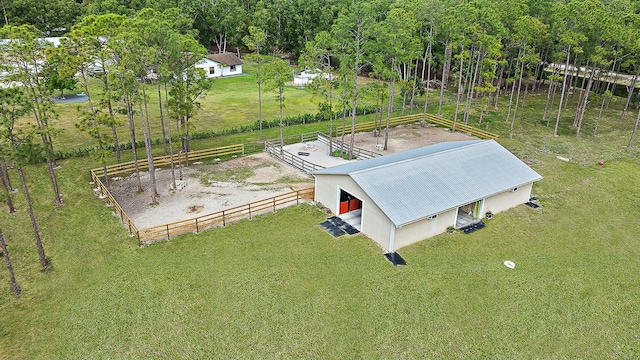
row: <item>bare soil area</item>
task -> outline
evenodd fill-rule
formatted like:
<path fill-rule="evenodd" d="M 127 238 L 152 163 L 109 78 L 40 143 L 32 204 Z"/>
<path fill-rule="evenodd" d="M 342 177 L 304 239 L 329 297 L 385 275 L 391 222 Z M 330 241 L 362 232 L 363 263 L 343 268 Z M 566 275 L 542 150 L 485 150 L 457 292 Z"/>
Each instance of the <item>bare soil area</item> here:
<path fill-rule="evenodd" d="M 171 190 L 171 172 L 170 168 L 156 169 L 156 174 L 159 204 L 151 206 L 151 186 L 148 172 L 141 173 L 143 192 L 137 193 L 137 182 L 134 175 L 123 178 L 112 178 L 110 184 L 112 194 L 137 227 L 141 229 L 196 217 L 230 208 L 293 191 L 313 186 L 313 178 L 303 172 L 264 153 L 240 157 L 212 165 L 193 164 L 182 169 L 182 179 L 187 185 L 181 190 Z M 389 131 L 388 150 L 384 151 L 377 150 L 376 145 L 384 143 L 384 133 L 377 137 L 372 136 L 371 132 L 356 134 L 355 142 L 356 146 L 385 154 L 402 151 L 446 141 L 470 140 L 474 138 L 463 133 L 452 133 L 448 130 L 429 126 L 422 127 L 418 124 L 397 126 Z M 176 179 L 180 179 L 179 169 L 175 168 Z"/>
<path fill-rule="evenodd" d="M 399 152 L 443 142 L 471 140 L 477 139 L 467 134 L 457 132 L 453 133 L 448 129 L 440 128 L 427 124 L 424 127 L 419 124 L 410 124 L 406 125 L 400 125 L 389 130 L 389 134 L 387 144 L 387 151 L 378 151 L 376 145 L 384 145 L 384 129 L 379 136 L 374 137 L 371 132 L 357 133 L 354 142 L 355 146 L 368 150 L 375 151 L 384 154 Z M 345 142 L 349 142 L 348 135 L 345 138 Z"/>
<path fill-rule="evenodd" d="M 144 192 L 138 194 L 135 174 L 123 179 L 114 178 L 111 182 L 111 193 L 136 226 L 141 229 L 192 218 L 234 207 L 304 188 L 314 186 L 312 177 L 286 164 L 282 163 L 265 153 L 261 153 L 238 158 L 212 165 L 193 164 L 182 169 L 182 178 L 187 184 L 182 190 L 171 190 L 172 177 L 170 167 L 155 171 L 159 196 L 157 205 L 151 205 L 151 184 L 148 172 L 140 173 Z M 175 169 L 176 180 L 180 179 L 179 169 Z"/>

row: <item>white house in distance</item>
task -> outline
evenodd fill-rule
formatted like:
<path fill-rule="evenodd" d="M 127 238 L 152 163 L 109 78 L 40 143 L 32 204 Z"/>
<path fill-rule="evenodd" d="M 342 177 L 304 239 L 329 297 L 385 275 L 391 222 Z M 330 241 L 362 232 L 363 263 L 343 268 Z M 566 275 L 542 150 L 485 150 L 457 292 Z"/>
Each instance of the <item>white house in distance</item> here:
<path fill-rule="evenodd" d="M 204 70 L 207 78 L 215 78 L 234 75 L 238 75 L 242 74 L 242 68 L 243 62 L 239 57 L 232 53 L 218 53 L 214 54 L 210 54 L 196 63 L 195 66 Z"/>
<path fill-rule="evenodd" d="M 391 254 L 400 248 L 444 232 L 450 226 L 461 227 L 462 218 L 483 218 L 487 211 L 497 213 L 529 201 L 533 182 L 540 180 L 541 176 L 494 140 L 474 140 L 441 143 L 412 150 L 354 162 L 313 172 L 315 179 L 315 199 L 340 217 L 351 218 L 348 222 Z"/>
<path fill-rule="evenodd" d="M 329 81 L 331 78 L 331 74 L 324 73 L 317 69 L 313 70 L 307 69 L 298 74 L 294 75 L 294 79 L 293 84 L 296 86 L 301 86 L 309 84 L 313 81 L 316 77 L 321 76 Z"/>

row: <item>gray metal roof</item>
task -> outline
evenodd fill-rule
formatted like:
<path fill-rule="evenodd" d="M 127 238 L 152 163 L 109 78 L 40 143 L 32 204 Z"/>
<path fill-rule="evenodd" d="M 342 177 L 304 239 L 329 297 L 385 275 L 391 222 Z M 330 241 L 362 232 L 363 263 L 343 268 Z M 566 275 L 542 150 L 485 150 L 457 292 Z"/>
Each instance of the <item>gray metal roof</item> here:
<path fill-rule="evenodd" d="M 350 176 L 368 195 L 396 226 L 401 226 L 450 209 L 494 195 L 541 179 L 542 177 L 511 153 L 493 140 L 474 140 L 468 141 L 442 143 L 408 151 L 355 162 L 316 171 L 313 175 L 343 175 Z"/>

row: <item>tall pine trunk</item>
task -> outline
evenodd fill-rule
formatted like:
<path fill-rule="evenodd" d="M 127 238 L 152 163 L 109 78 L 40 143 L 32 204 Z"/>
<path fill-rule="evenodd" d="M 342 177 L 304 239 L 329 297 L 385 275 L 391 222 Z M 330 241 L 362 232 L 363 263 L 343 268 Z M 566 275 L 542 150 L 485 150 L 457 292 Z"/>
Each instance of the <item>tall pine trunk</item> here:
<path fill-rule="evenodd" d="M 524 67 L 524 61 L 521 61 L 521 66 L 519 70 L 518 91 L 517 89 L 516 101 L 512 118 L 511 117 L 510 131 L 513 131 L 515 121 L 519 102 L 520 96 L 521 87 L 522 83 Z M 524 52 L 523 55 L 524 57 Z"/>
<path fill-rule="evenodd" d="M 6 261 L 8 270 L 10 275 L 11 287 L 11 291 L 15 296 L 19 296 L 21 292 L 21 288 L 17 282 L 13 268 L 8 251 L 6 243 L 3 236 L 2 230 L 0 228 L 0 248 L 2 251 L 1 253 L 4 257 Z"/>
<path fill-rule="evenodd" d="M 419 63 L 419 59 L 417 58 L 416 57 L 415 65 L 415 69 L 412 84 L 412 88 L 410 100 L 410 115 L 412 115 L 413 114 L 414 102 L 417 84 L 418 67 Z M 424 76 L 424 72 L 423 70 L 422 76 Z"/>
<path fill-rule="evenodd" d="M 37 224 L 34 212 L 32 201 L 29 192 L 24 173 L 23 169 L 19 166 L 16 171 L 18 171 L 26 201 L 29 215 L 36 242 L 36 246 L 38 251 L 40 262 L 41 269 L 44 270 L 50 267 L 48 260 L 46 257 L 39 230 Z M 17 147 L 14 143 L 14 150 L 17 150 Z"/>
<path fill-rule="evenodd" d="M 393 105 L 395 94 L 395 77 L 392 73 L 391 81 L 389 84 L 389 102 L 387 106 L 387 118 L 386 123 L 384 129 L 384 150 L 387 150 L 387 146 L 389 143 L 389 120 L 391 117 L 391 113 L 393 110 Z M 395 55 L 391 60 L 391 68 L 392 72 L 395 66 L 396 62 Z"/>
<path fill-rule="evenodd" d="M 257 83 L 258 87 L 258 92 L 259 114 L 259 138 L 261 142 L 263 139 L 263 121 L 262 106 L 261 85 L 261 65 L 262 61 L 259 57 L 257 67 L 257 73 L 258 79 Z M 258 51 L 258 56 L 260 56 L 259 53 Z"/>
<path fill-rule="evenodd" d="M 354 82 L 353 86 L 352 99 L 351 127 L 350 141 L 350 145 L 348 155 L 348 159 L 351 160 L 353 159 L 353 150 L 355 139 L 355 124 L 356 120 L 357 100 L 357 78 L 359 66 L 359 61 L 356 57 L 354 68 Z"/>
<path fill-rule="evenodd" d="M 280 150 L 281 156 L 282 156 L 284 144 L 283 129 L 283 88 L 281 85 L 279 88 L 279 113 L 280 117 L 279 124 L 280 146 Z"/>
<path fill-rule="evenodd" d="M 149 118 L 148 113 L 148 106 L 146 98 L 146 93 L 143 85 L 142 90 L 142 99 L 139 103 L 140 116 L 141 120 L 144 138 L 146 152 L 148 164 L 148 170 L 151 183 L 152 187 L 151 192 L 151 204 L 157 204 L 157 194 L 158 196 L 157 188 L 157 184 L 155 176 L 155 170 L 153 158 Z M 144 112 L 143 109 L 143 104 L 144 106 Z"/>
<path fill-rule="evenodd" d="M 333 97 L 333 80 L 331 72 L 329 70 L 329 156 L 332 156 L 333 152 Z"/>
<path fill-rule="evenodd" d="M 637 80 L 638 74 L 635 74 L 632 78 L 631 82 L 630 87 L 626 88 L 628 89 L 628 94 L 626 102 L 621 114 L 619 121 L 622 122 L 624 118 L 626 112 L 630 103 L 635 89 L 635 85 Z"/>
<path fill-rule="evenodd" d="M 121 163 L 121 151 L 116 127 L 114 123 L 114 112 L 112 102 L 112 97 L 111 92 L 109 86 L 110 84 L 107 77 L 106 78 L 106 72 L 102 75 L 104 75 L 105 93 L 107 106 L 110 120 L 112 124 L 111 125 L 112 136 L 114 141 L 114 147 L 116 158 L 117 164 Z M 105 71 L 104 68 L 103 66 L 103 71 Z"/>
<path fill-rule="evenodd" d="M 475 83 L 477 79 L 480 60 L 481 58 L 481 53 L 478 49 L 477 56 L 474 73 L 468 90 L 468 94 L 465 113 L 464 122 L 466 124 L 468 124 L 471 108 L 471 103 L 473 99 L 473 95 L 475 90 Z"/>
<path fill-rule="evenodd" d="M 122 74 L 120 78 L 122 83 L 123 97 L 125 104 L 129 124 L 129 128 L 130 138 L 132 146 L 132 153 L 135 171 L 137 182 L 137 192 L 140 193 L 143 191 L 140 175 L 138 160 L 137 149 L 137 145 L 135 133 L 135 126 L 134 117 L 131 100 L 132 100 L 128 93 Z"/>
<path fill-rule="evenodd" d="M 428 62 L 427 79 L 425 89 L 425 99 L 423 113 L 423 125 L 426 120 L 426 116 L 428 103 L 429 93 L 431 78 L 431 73 L 432 51 L 432 34 L 433 24 L 431 24 L 429 32 L 429 42 L 427 50 L 428 54 Z M 423 77 L 423 84 L 424 82 L 424 75 Z M 424 61 L 423 66 L 424 68 Z"/>
<path fill-rule="evenodd" d="M 555 77 L 554 77 L 557 73 L 557 68 L 555 68 L 552 74 L 551 80 L 549 86 L 547 90 L 547 98 L 545 104 L 545 106 L 543 112 L 542 121 L 547 120 L 547 116 L 548 110 L 550 106 L 550 102 L 552 95 L 552 90 L 555 95 Z"/>
<path fill-rule="evenodd" d="M 457 92 L 456 104 L 452 129 L 452 132 L 455 132 L 455 128 L 457 123 L 461 96 L 464 91 L 464 88 L 462 84 L 463 75 L 464 59 L 464 50 L 461 44 L 461 49 L 460 60 L 458 81 Z"/>
<path fill-rule="evenodd" d="M 638 125 L 640 121 L 640 112 L 639 110 L 635 123 L 630 139 L 628 143 L 627 148 L 632 148 L 634 139 L 638 128 Z"/>
<path fill-rule="evenodd" d="M 0 185 L 2 186 L 2 190 L 8 209 L 8 213 L 15 213 L 16 211 L 11 194 L 12 190 L 8 170 L 5 159 L 3 157 L 0 161 Z"/>
<path fill-rule="evenodd" d="M 553 87 L 553 91 L 551 101 L 550 108 L 554 108 L 553 107 L 555 103 L 555 99 L 557 91 L 557 88 L 559 83 L 556 81 L 555 80 Z M 547 128 L 550 124 L 550 118 L 547 118 Z"/>
<path fill-rule="evenodd" d="M 93 105 L 93 100 L 88 85 L 87 77 L 85 71 L 81 69 L 80 73 L 83 81 L 83 85 L 84 89 L 87 99 L 90 111 L 91 121 L 91 126 L 96 130 L 92 133 L 98 142 L 99 158 L 102 165 L 105 179 L 105 185 L 107 189 L 110 189 L 110 185 L 109 178 L 107 170 L 106 161 L 106 153 L 103 140 L 102 135 L 99 128 L 99 125 L 96 121 L 96 112 Z"/>
<path fill-rule="evenodd" d="M 157 81 L 157 90 L 159 109 L 161 128 L 163 140 L 163 145 L 164 155 L 168 155 L 167 142 L 164 114 L 163 109 L 162 98 L 161 89 L 161 85 L 160 81 Z"/>
<path fill-rule="evenodd" d="M 568 69 L 570 57 L 571 46 L 569 46 L 567 50 L 567 57 L 564 70 L 564 77 L 562 87 L 560 102 L 558 110 L 557 115 L 556 121 L 554 129 L 553 136 L 556 137 L 558 136 L 558 128 L 561 115 L 562 111 L 563 100 L 565 96 L 567 78 L 569 69 Z"/>
<path fill-rule="evenodd" d="M 171 186 L 172 184 L 172 189 L 177 190 L 176 184 L 175 167 L 172 132 L 171 128 L 169 100 L 169 98 L 167 82 L 165 80 L 164 84 L 165 102 L 167 118 L 167 123 L 170 125 L 167 128 L 169 140 L 169 150 L 171 173 L 172 179 Z"/>
<path fill-rule="evenodd" d="M 597 137 L 597 132 L 602 115 L 603 110 L 605 106 L 605 103 L 607 98 L 603 93 L 603 98 L 600 107 L 599 112 L 595 125 L 594 130 L 592 135 L 595 137 L 596 135 Z"/>
<path fill-rule="evenodd" d="M 344 100 L 343 107 L 342 128 L 341 138 L 340 149 L 340 156 L 342 157 L 344 153 L 345 138 L 346 128 L 347 107 L 347 102 L 345 101 Z"/>
<path fill-rule="evenodd" d="M 494 103 L 494 109 L 497 110 L 498 108 L 498 104 L 500 92 L 500 88 L 504 78 L 504 69 L 506 68 L 502 64 L 498 73 L 499 74 L 497 80 L 495 96 Z"/>
<path fill-rule="evenodd" d="M 618 58 L 617 56 L 614 60 L 614 64 L 612 66 L 612 70 L 613 70 L 615 74 L 613 83 L 611 87 L 611 93 L 614 94 L 616 89 L 618 77 L 620 73 L 621 61 L 618 62 Z M 607 110 L 608 109 L 612 99 L 612 96 L 607 99 L 606 106 Z M 607 89 L 609 89 L 609 85 L 611 85 L 611 82 L 607 81 Z M 617 61 L 617 66 L 616 64 Z"/>
<path fill-rule="evenodd" d="M 509 103 L 506 121 L 508 123 L 510 122 L 511 112 L 512 107 L 513 103 L 513 97 L 515 93 L 516 81 L 515 77 L 516 73 L 514 73 L 514 76 L 512 84 L 512 88 L 511 90 Z M 522 59 L 522 48 L 520 48 L 518 52 L 518 55 L 516 61 L 515 68 L 517 69 L 521 59 Z"/>
<path fill-rule="evenodd" d="M 32 110 L 41 140 L 43 145 L 45 158 L 47 165 L 47 170 L 54 192 L 54 201 L 55 205 L 61 206 L 65 204 L 60 193 L 56 175 L 54 169 L 56 167 L 55 160 L 55 155 L 49 131 L 48 117 L 45 103 L 51 100 L 46 94 L 38 72 L 41 65 L 36 62 L 35 57 L 31 68 L 27 62 L 22 62 L 20 66 L 22 66 L 24 71 L 36 77 L 32 78 L 23 84 L 28 94 L 31 98 L 33 106 Z"/>
<path fill-rule="evenodd" d="M 444 91 L 448 77 L 448 73 L 450 64 L 451 49 L 449 49 L 449 40 L 447 39 L 445 46 L 445 52 L 443 68 L 442 78 L 440 86 L 440 91 L 439 104 L 438 109 L 437 116 L 442 116 L 442 107 L 443 103 Z"/>
<path fill-rule="evenodd" d="M 588 102 L 590 92 L 593 82 L 593 78 L 596 71 L 595 67 L 591 72 L 588 82 L 581 110 L 580 111 L 580 115 L 578 121 L 576 125 L 576 137 L 579 137 L 584 116 Z"/>

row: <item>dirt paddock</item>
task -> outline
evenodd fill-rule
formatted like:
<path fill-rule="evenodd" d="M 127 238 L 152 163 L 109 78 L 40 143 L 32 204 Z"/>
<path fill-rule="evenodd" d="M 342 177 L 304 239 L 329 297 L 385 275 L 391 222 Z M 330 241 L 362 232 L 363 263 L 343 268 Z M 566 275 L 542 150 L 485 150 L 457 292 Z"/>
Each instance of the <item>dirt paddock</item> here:
<path fill-rule="evenodd" d="M 171 170 L 167 168 L 157 169 L 156 174 L 159 204 L 151 206 L 149 172 L 140 173 L 144 191 L 138 194 L 135 174 L 124 178 L 115 177 L 110 181 L 111 193 L 136 226 L 141 229 L 192 218 L 282 194 L 292 191 L 313 186 L 313 177 L 264 153 L 260 153 L 237 158 L 211 165 L 203 165 L 193 164 L 182 169 L 182 178 L 187 184 L 182 190 L 171 190 Z M 402 151 L 446 141 L 457 141 L 474 139 L 470 136 L 460 133 L 452 133 L 446 129 L 415 124 L 400 126 L 389 130 L 388 151 L 376 151 L 376 144 L 384 144 L 384 136 L 373 137 L 371 132 L 356 134 L 355 145 L 362 148 L 379 152 L 384 154 Z M 179 170 L 175 169 L 176 179 L 179 179 Z"/>

